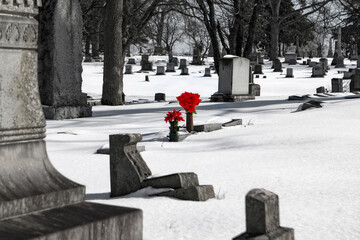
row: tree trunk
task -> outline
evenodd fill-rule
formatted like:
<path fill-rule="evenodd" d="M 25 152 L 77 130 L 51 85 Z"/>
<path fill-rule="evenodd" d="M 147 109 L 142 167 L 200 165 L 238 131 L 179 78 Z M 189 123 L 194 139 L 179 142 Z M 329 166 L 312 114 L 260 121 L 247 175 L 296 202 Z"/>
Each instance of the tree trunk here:
<path fill-rule="evenodd" d="M 278 51 L 277 47 L 278 47 L 280 28 L 279 17 L 280 6 L 281 0 L 268 0 L 271 10 L 271 15 L 269 23 L 270 25 L 271 30 L 270 35 L 270 60 L 274 61 L 274 60 L 278 58 Z"/>
<path fill-rule="evenodd" d="M 255 34 L 255 30 L 257 23 L 259 13 L 261 5 L 259 2 L 259 0 L 256 0 L 254 3 L 252 16 L 250 21 L 248 29 L 248 35 L 245 47 L 243 56 L 248 58 L 252 52 L 252 49 L 254 41 Z"/>
<path fill-rule="evenodd" d="M 123 70 L 125 59 L 124 49 L 122 49 L 122 26 L 123 4 L 123 0 L 108 0 L 106 4 L 105 25 L 105 35 L 104 58 L 104 66 L 103 87 L 101 103 L 105 105 L 123 105 Z"/>

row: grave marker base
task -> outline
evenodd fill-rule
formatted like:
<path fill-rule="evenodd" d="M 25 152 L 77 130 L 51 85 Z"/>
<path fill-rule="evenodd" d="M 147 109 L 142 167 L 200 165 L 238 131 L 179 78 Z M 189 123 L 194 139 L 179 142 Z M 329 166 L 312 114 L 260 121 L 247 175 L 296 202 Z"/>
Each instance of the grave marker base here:
<path fill-rule="evenodd" d="M 213 94 L 210 99 L 211 102 L 238 102 L 242 101 L 251 100 L 255 99 L 255 96 L 251 95 L 235 95 L 217 94 Z"/>

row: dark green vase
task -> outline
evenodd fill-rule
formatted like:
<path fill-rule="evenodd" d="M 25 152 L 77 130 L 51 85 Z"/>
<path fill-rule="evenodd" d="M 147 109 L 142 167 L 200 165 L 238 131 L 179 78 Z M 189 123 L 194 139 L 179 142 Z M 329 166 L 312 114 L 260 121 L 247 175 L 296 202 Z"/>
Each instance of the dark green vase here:
<path fill-rule="evenodd" d="M 179 140 L 179 134 L 177 133 L 170 133 L 169 136 L 169 141 L 172 142 L 178 142 Z"/>

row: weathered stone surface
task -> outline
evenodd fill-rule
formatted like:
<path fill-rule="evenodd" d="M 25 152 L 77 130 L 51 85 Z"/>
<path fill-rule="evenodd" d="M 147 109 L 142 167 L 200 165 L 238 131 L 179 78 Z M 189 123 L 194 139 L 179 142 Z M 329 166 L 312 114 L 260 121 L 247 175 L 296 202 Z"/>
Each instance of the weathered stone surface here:
<path fill-rule="evenodd" d="M 233 126 L 242 125 L 242 119 L 233 119 L 230 121 L 222 124 L 223 127 L 229 127 Z"/>
<path fill-rule="evenodd" d="M 295 59 L 290 59 L 288 63 L 290 65 L 296 65 L 297 64 L 297 60 Z"/>
<path fill-rule="evenodd" d="M 354 75 L 354 72 L 344 72 L 343 75 L 344 73 L 343 78 L 344 79 L 351 79 L 351 76 Z"/>
<path fill-rule="evenodd" d="M 344 62 L 344 58 L 342 56 L 338 56 L 336 60 L 336 63 L 335 68 L 345 68 Z"/>
<path fill-rule="evenodd" d="M 23 239 L 41 240 L 48 239 L 62 239 L 111 240 L 142 240 L 143 218 L 142 210 L 128 208 L 111 206 L 93 203 L 80 203 L 30 214 L 16 218 L 7 219 L 0 222 L 0 239 L 8 240 Z"/>
<path fill-rule="evenodd" d="M 332 92 L 343 92 L 343 79 L 339 78 L 334 78 L 331 80 Z"/>
<path fill-rule="evenodd" d="M 215 195 L 214 190 L 212 185 L 201 185 L 199 186 L 193 186 L 186 188 L 182 188 L 171 191 L 164 192 L 159 194 L 156 194 L 156 196 L 164 196 L 171 197 L 184 200 L 201 201 L 205 201 L 212 198 L 215 198 Z"/>
<path fill-rule="evenodd" d="M 103 148 L 99 148 L 96 152 L 98 154 L 110 154 L 110 148 L 106 147 L 101 147 Z M 146 150 L 145 147 L 146 146 L 136 146 L 136 148 L 139 153 L 144 151 Z"/>
<path fill-rule="evenodd" d="M 165 66 L 157 66 L 157 70 L 156 75 L 165 75 Z"/>
<path fill-rule="evenodd" d="M 142 188 L 148 187 L 150 186 L 154 188 L 170 188 L 174 189 L 185 188 L 193 186 L 198 186 L 199 184 L 198 177 L 195 173 L 189 172 L 191 173 L 178 173 L 165 176 L 158 177 L 147 179 L 144 180 L 141 184 Z"/>
<path fill-rule="evenodd" d="M 209 124 L 194 125 L 194 131 L 199 132 L 211 132 L 216 130 L 220 130 L 222 128 L 222 124 L 220 123 L 207 123 Z"/>
<path fill-rule="evenodd" d="M 111 188 L 111 195 L 112 197 L 125 195 L 130 193 L 136 191 L 141 188 L 141 182 L 151 175 L 151 171 L 148 167 L 138 151 L 137 152 L 136 146 L 137 142 L 141 141 L 142 138 L 140 134 L 117 134 L 115 135 L 110 135 L 110 166 Z"/>
<path fill-rule="evenodd" d="M 145 55 L 147 54 L 143 55 L 142 54 L 142 58 L 140 63 L 141 65 L 141 70 L 139 71 L 153 71 L 153 63 L 149 61 L 149 55 Z"/>
<path fill-rule="evenodd" d="M 287 68 L 286 78 L 293 78 L 294 77 L 293 74 L 293 68 Z"/>
<path fill-rule="evenodd" d="M 319 63 L 311 61 L 310 61 L 308 65 L 310 66 L 308 67 L 314 67 Z"/>
<path fill-rule="evenodd" d="M 166 96 L 165 93 L 155 93 L 155 101 L 165 101 L 166 100 Z"/>
<path fill-rule="evenodd" d="M 295 60 L 296 63 L 297 56 L 296 53 L 285 53 L 285 59 L 284 63 L 289 63 L 292 61 L 290 60 Z"/>

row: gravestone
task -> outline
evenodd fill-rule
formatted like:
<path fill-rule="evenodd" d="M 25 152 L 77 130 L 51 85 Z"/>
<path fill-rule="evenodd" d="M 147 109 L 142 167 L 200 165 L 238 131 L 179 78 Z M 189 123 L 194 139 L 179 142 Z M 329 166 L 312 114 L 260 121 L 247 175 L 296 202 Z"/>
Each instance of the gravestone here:
<path fill-rule="evenodd" d="M 352 44 L 351 45 L 350 56 L 350 60 L 358 60 L 358 47 L 356 43 Z"/>
<path fill-rule="evenodd" d="M 132 70 L 132 65 L 126 65 L 125 68 L 125 73 L 123 74 L 132 74 L 133 73 Z"/>
<path fill-rule="evenodd" d="M 286 78 L 293 78 L 294 77 L 293 74 L 293 68 L 287 68 Z"/>
<path fill-rule="evenodd" d="M 165 101 L 166 100 L 166 96 L 165 93 L 155 93 L 155 101 Z"/>
<path fill-rule="evenodd" d="M 160 46 L 155 46 L 154 49 L 154 55 L 163 55 L 163 48 Z"/>
<path fill-rule="evenodd" d="M 332 88 L 332 92 L 343 92 L 343 79 L 339 78 L 332 78 L 331 83 Z"/>
<path fill-rule="evenodd" d="M 253 240 L 294 240 L 294 229 L 290 228 L 280 227 L 279 204 L 279 199 L 277 195 L 271 192 L 264 189 L 252 189 L 246 196 L 246 232 L 233 239 L 234 240 L 246 240 L 244 239 Z"/>
<path fill-rule="evenodd" d="M 340 56 L 338 56 L 336 60 L 336 63 L 335 68 L 345 68 L 344 61 L 344 57 Z"/>
<path fill-rule="evenodd" d="M 249 85 L 249 89 L 250 95 L 256 96 L 260 96 L 261 88 L 259 84 L 251 83 Z"/>
<path fill-rule="evenodd" d="M 188 70 L 188 69 L 186 66 L 185 68 L 181 68 L 181 74 L 179 75 L 189 75 Z"/>
<path fill-rule="evenodd" d="M 297 60 L 295 59 L 289 59 L 289 60 L 288 64 L 291 65 L 296 65 L 297 64 Z"/>
<path fill-rule="evenodd" d="M 314 67 L 319 63 L 312 61 L 310 61 L 308 65 L 310 66 L 308 67 Z"/>
<path fill-rule="evenodd" d="M 285 59 L 284 63 L 290 63 L 291 61 L 293 62 L 295 61 L 296 63 L 297 57 L 297 56 L 295 52 L 289 52 L 285 53 Z"/>
<path fill-rule="evenodd" d="M 211 73 L 210 68 L 205 68 L 205 72 L 204 77 L 211 77 Z"/>
<path fill-rule="evenodd" d="M 173 63 L 175 65 L 173 66 L 178 66 L 179 65 L 179 61 L 177 57 L 172 57 L 172 60 L 171 58 L 170 63 Z"/>
<path fill-rule="evenodd" d="M 254 74 L 263 74 L 262 69 L 262 65 L 256 64 L 254 67 Z"/>
<path fill-rule="evenodd" d="M 264 63 L 264 56 L 259 53 L 257 53 L 257 64 L 259 64 L 263 65 Z"/>
<path fill-rule="evenodd" d="M 100 239 L 113 240 L 142 239 L 142 211 L 135 209 L 125 208 L 85 202 L 85 187 L 66 178 L 57 171 L 48 159 L 45 140 L 45 120 L 41 103 L 38 85 L 38 55 L 37 50 L 38 24 L 34 17 L 42 3 L 46 9 L 58 1 L 0 1 L 0 33 L 5 29 L 7 33 L 0 38 L 0 94 L 0 239 Z M 63 0 L 60 4 L 69 4 L 68 1 Z"/>
<path fill-rule="evenodd" d="M 351 79 L 351 76 L 354 75 L 355 72 L 354 71 L 351 71 L 347 72 L 343 72 L 344 76 L 343 74 L 343 79 Z"/>
<path fill-rule="evenodd" d="M 311 77 L 324 77 L 324 72 L 323 68 L 321 64 L 318 64 L 312 68 L 312 73 Z"/>
<path fill-rule="evenodd" d="M 194 65 L 202 65 L 201 56 L 201 47 L 199 46 L 195 46 L 193 50 L 193 59 L 191 64 Z"/>
<path fill-rule="evenodd" d="M 38 17 L 39 21 L 39 42 L 38 57 L 39 61 L 38 76 L 40 95 L 44 113 L 46 119 L 63 119 L 83 117 L 88 117 L 92 116 L 92 109 L 87 103 L 87 96 L 81 92 L 82 82 L 82 18 L 80 5 L 78 1 L 65 1 L 56 0 L 49 2 L 45 1 Z M 35 37 L 33 28 L 28 28 L 24 36 L 31 42 Z"/>
<path fill-rule="evenodd" d="M 250 66 L 250 62 L 248 59 L 232 55 L 227 55 L 223 58 L 219 60 L 219 76 L 218 93 L 211 95 L 211 101 L 241 101 L 245 100 L 254 99 L 254 95 L 250 95 L 249 89 L 250 77 L 250 71 L 249 73 Z"/>
<path fill-rule="evenodd" d="M 279 59 L 275 59 L 273 62 L 274 70 L 272 71 L 276 72 L 280 72 L 284 71 L 282 69 L 282 65 Z"/>
<path fill-rule="evenodd" d="M 176 72 L 174 63 L 167 63 L 166 68 L 166 72 Z"/>
<path fill-rule="evenodd" d="M 165 66 L 157 66 L 157 70 L 156 75 L 165 75 Z"/>
<path fill-rule="evenodd" d="M 326 93 L 325 88 L 326 87 L 323 86 L 316 88 L 316 93 Z"/>
<path fill-rule="evenodd" d="M 326 73 L 329 69 L 330 69 L 328 65 L 328 59 L 326 58 L 320 58 L 319 63 L 323 64 L 323 67 Z"/>
<path fill-rule="evenodd" d="M 143 57 L 142 58 L 140 63 L 141 65 L 141 70 L 139 71 L 153 71 L 153 63 L 149 61 L 149 55 L 145 54 L 141 56 Z"/>
<path fill-rule="evenodd" d="M 306 63 L 307 61 L 307 65 L 309 65 L 311 61 L 311 59 L 307 59 Z"/>
<path fill-rule="evenodd" d="M 187 63 L 186 59 L 180 59 L 180 64 L 179 69 L 187 68 Z"/>
<path fill-rule="evenodd" d="M 360 69 L 356 67 L 354 75 L 351 76 L 350 88 L 350 92 L 359 91 L 360 91 Z"/>
<path fill-rule="evenodd" d="M 136 63 L 134 58 L 129 58 L 127 64 L 130 64 L 135 65 Z"/>

